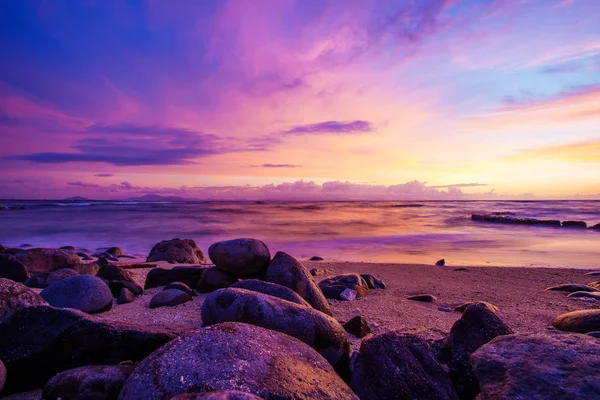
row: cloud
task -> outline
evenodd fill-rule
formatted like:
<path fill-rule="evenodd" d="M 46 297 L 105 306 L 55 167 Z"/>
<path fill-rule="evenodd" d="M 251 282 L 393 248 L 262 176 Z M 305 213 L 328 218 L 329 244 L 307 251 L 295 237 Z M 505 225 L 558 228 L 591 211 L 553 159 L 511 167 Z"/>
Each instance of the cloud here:
<path fill-rule="evenodd" d="M 82 187 L 87 188 L 95 188 L 100 187 L 100 185 L 89 183 L 84 182 L 80 181 L 77 181 L 73 182 L 68 182 L 67 185 L 72 186 Z"/>
<path fill-rule="evenodd" d="M 457 184 L 443 185 L 430 186 L 428 187 L 437 189 L 448 188 L 453 188 L 474 187 L 479 187 L 488 186 L 488 184 L 476 183 L 461 183 Z"/>
<path fill-rule="evenodd" d="M 524 110 L 541 109 L 556 106 L 564 106 L 566 102 L 577 100 L 595 100 L 600 93 L 600 83 L 590 83 L 592 84 L 566 86 L 562 91 L 552 95 L 539 96 L 529 95 L 525 97 L 507 96 L 504 99 L 505 105 L 495 110 L 501 112 L 520 111 Z"/>
<path fill-rule="evenodd" d="M 344 122 L 338 121 L 327 121 L 313 124 L 301 125 L 296 126 L 282 132 L 281 133 L 285 135 L 290 135 L 299 136 L 315 134 L 356 134 L 372 132 L 376 129 L 373 124 L 367 121 L 359 120 L 355 120 L 353 121 Z"/>
<path fill-rule="evenodd" d="M 257 168 L 255 167 L 270 168 L 301 168 L 302 166 L 303 165 L 291 164 L 274 164 L 266 163 L 268 164 L 263 164 L 259 165 L 255 164 L 250 165 L 250 167 Z"/>
<path fill-rule="evenodd" d="M 515 156 L 511 157 L 511 159 L 525 159 L 538 158 L 572 162 L 589 163 L 600 163 L 600 139 L 593 139 L 595 140 L 566 143 L 560 145 L 539 147 L 534 149 L 527 150 Z"/>
<path fill-rule="evenodd" d="M 114 174 L 110 173 L 99 173 L 94 175 L 96 177 L 114 177 Z"/>

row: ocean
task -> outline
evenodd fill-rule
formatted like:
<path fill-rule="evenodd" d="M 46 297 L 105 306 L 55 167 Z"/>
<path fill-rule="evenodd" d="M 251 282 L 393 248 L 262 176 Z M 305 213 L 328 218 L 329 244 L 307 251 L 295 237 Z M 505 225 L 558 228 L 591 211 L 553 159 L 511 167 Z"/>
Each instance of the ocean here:
<path fill-rule="evenodd" d="M 146 256 L 153 245 L 162 240 L 178 237 L 194 239 L 205 253 L 212 242 L 241 237 L 262 239 L 274 253 L 280 249 L 302 259 L 318 256 L 330 261 L 348 261 L 433 264 L 443 257 L 448 265 L 559 267 L 582 268 L 600 268 L 600 230 L 496 224 L 471 221 L 471 213 L 511 213 L 512 217 L 585 221 L 590 226 L 600 223 L 600 201 L 491 201 L 347 202 L 201 202 L 55 201 L 0 201 L 0 207 L 26 207 L 18 210 L 0 210 L 0 244 L 12 247 L 56 247 L 72 245 L 89 252 L 111 246 L 120 246 L 129 255 Z"/>

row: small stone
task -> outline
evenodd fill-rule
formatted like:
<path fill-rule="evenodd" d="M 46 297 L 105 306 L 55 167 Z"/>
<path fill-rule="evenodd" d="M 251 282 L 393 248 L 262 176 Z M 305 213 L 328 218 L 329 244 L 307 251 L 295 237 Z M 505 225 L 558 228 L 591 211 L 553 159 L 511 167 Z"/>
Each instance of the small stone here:
<path fill-rule="evenodd" d="M 369 325 L 365 317 L 361 316 L 355 316 L 347 322 L 342 325 L 345 331 L 351 334 L 360 339 L 367 335 L 371 332 Z"/>
<path fill-rule="evenodd" d="M 446 307 L 440 306 L 439 308 L 438 306 L 438 311 L 447 312 L 452 312 L 452 309 L 450 307 Z"/>
<path fill-rule="evenodd" d="M 433 302 L 437 301 L 437 297 L 434 296 L 429 294 L 418 294 L 420 295 L 416 295 L 407 297 L 407 299 L 416 301 L 425 302 Z"/>
<path fill-rule="evenodd" d="M 373 275 L 369 274 L 361 274 L 361 276 L 365 281 L 366 282 L 369 289 L 386 289 L 386 287 L 385 283 L 381 280 L 374 277 Z"/>
<path fill-rule="evenodd" d="M 81 367 L 69 370 L 57 374 L 46 383 L 43 389 L 42 397 L 46 400 L 78 400 L 95 399 L 116 400 L 121 389 L 126 380 L 134 369 L 134 365 L 110 365 L 102 366 L 97 365 Z"/>
<path fill-rule="evenodd" d="M 562 223 L 562 227 L 577 228 L 587 228 L 587 223 L 583 221 L 565 221 L 563 222 Z"/>
<path fill-rule="evenodd" d="M 309 261 L 322 261 L 325 260 L 321 257 L 318 256 L 314 256 L 310 258 Z"/>
<path fill-rule="evenodd" d="M 500 309 L 494 305 L 490 303 L 482 301 L 477 301 L 479 302 L 467 302 L 462 304 L 458 306 L 453 309 L 454 311 L 463 313 L 466 309 L 472 305 L 476 304 L 479 307 L 487 308 L 491 312 L 495 313 Z"/>
<path fill-rule="evenodd" d="M 552 323 L 553 326 L 558 329 L 564 331 L 580 333 L 586 333 L 594 331 L 600 331 L 600 309 L 594 309 L 590 310 L 583 310 L 575 311 L 563 314 L 557 317 Z"/>
<path fill-rule="evenodd" d="M 461 267 L 453 269 L 453 271 L 468 271 L 468 269 L 463 267 Z"/>
<path fill-rule="evenodd" d="M 124 287 L 123 287 L 117 300 L 117 305 L 130 303 L 134 301 L 136 296 L 135 295 L 132 291 Z"/>
<path fill-rule="evenodd" d="M 583 299 L 600 300 L 600 291 L 598 292 L 590 292 L 581 291 L 577 292 L 574 292 L 569 294 L 567 297 L 577 299 Z"/>
<path fill-rule="evenodd" d="M 168 306 L 170 307 L 177 306 L 192 300 L 192 296 L 180 290 L 176 289 L 168 289 L 160 292 L 153 296 L 150 302 L 149 307 L 152 309 L 160 307 Z"/>
<path fill-rule="evenodd" d="M 441 259 L 437 261 L 435 265 L 438 266 L 445 266 L 445 259 Z"/>
<path fill-rule="evenodd" d="M 597 289 L 586 285 L 580 284 L 563 284 L 559 285 L 547 288 L 546 291 L 560 291 L 571 292 L 584 291 L 593 292 L 597 291 Z"/>
<path fill-rule="evenodd" d="M 124 251 L 121 248 L 117 247 L 111 247 L 107 249 L 106 248 L 105 252 L 112 255 L 116 257 L 124 255 Z"/>
<path fill-rule="evenodd" d="M 583 275 L 592 276 L 600 276 L 600 271 L 592 271 L 590 272 L 589 272 Z"/>
<path fill-rule="evenodd" d="M 329 275 L 334 273 L 336 272 L 332 269 L 324 269 L 314 268 L 310 270 L 311 275 L 314 276 L 318 276 Z"/>
<path fill-rule="evenodd" d="M 189 286 L 184 283 L 180 282 L 173 282 L 164 286 L 163 290 L 165 290 L 176 289 L 184 292 L 191 296 L 195 296 L 196 294 Z"/>
<path fill-rule="evenodd" d="M 341 300 L 351 301 L 356 299 L 357 297 L 357 291 L 352 289 L 348 289 L 348 288 L 342 291 L 339 296 Z"/>
<path fill-rule="evenodd" d="M 219 289 L 226 288 L 232 285 L 238 281 L 238 280 L 235 276 L 231 275 L 216 267 L 205 268 L 198 283 L 195 289 L 200 293 L 209 293 Z"/>

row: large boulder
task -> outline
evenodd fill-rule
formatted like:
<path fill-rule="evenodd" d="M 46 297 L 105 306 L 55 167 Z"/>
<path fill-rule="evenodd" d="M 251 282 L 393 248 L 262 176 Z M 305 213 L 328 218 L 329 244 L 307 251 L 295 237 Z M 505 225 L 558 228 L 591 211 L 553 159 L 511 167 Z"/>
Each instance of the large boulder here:
<path fill-rule="evenodd" d="M 318 285 L 325 297 L 328 299 L 342 300 L 341 294 L 347 289 L 356 291 L 356 297 L 362 297 L 368 295 L 369 291 L 367 282 L 358 274 L 353 273 L 349 273 L 336 276 L 322 280 Z"/>
<path fill-rule="evenodd" d="M 53 306 L 63 308 L 74 308 L 89 313 L 97 313 L 107 311 L 111 309 L 113 305 L 113 296 L 108 286 L 102 279 L 88 275 L 77 275 L 53 283 L 40 293 L 41 297 Z"/>
<path fill-rule="evenodd" d="M 585 335 L 556 333 L 554 334 L 532 334 L 510 335 L 498 337 L 476 351 L 471 357 L 472 366 L 481 390 L 480 400 L 497 399 L 523 399 L 534 400 L 557 399 L 591 399 L 600 398 L 600 339 Z"/>
<path fill-rule="evenodd" d="M 16 282 L 23 282 L 29 278 L 29 272 L 26 266 L 12 255 L 0 253 L 0 278 L 4 278 L 12 280 Z"/>
<path fill-rule="evenodd" d="M 374 336 L 362 342 L 354 367 L 351 383 L 352 388 L 361 400 L 410 399 L 459 399 L 447 372 L 436 359 L 427 343 L 423 339 L 411 334 L 405 334 L 394 331 Z"/>
<path fill-rule="evenodd" d="M 171 307 L 179 305 L 187 302 L 192 300 L 192 296 L 189 294 L 177 289 L 168 289 L 160 292 L 154 295 L 151 300 L 149 306 L 151 309 L 168 306 Z"/>
<path fill-rule="evenodd" d="M 26 286 L 8 279 L 0 278 L 0 321 L 13 312 L 28 307 L 42 305 L 47 305 L 46 301 L 38 294 Z M 2 341 L 0 339 L 0 346 Z"/>
<path fill-rule="evenodd" d="M 98 365 L 94 366 L 87 366 L 73 369 L 62 372 L 53 377 L 45 384 L 42 394 L 43 399 L 48 400 L 87 400 L 94 399 L 117 400 L 122 387 L 126 380 L 134 369 L 134 365 Z"/>
<path fill-rule="evenodd" d="M 230 288 L 239 288 L 266 294 L 304 306 L 312 307 L 302 297 L 292 290 L 284 286 L 278 284 L 252 279 L 246 279 L 233 284 Z"/>
<path fill-rule="evenodd" d="M 265 275 L 265 280 L 274 283 L 290 288 L 296 292 L 314 308 L 328 315 L 332 315 L 330 305 L 312 276 L 304 266 L 291 256 L 283 252 L 277 252 L 270 264 Z"/>
<path fill-rule="evenodd" d="M 204 325 L 211 325 L 223 322 L 242 322 L 284 333 L 302 341 L 315 349 L 335 367 L 342 372 L 347 365 L 350 348 L 346 333 L 342 326 L 333 318 L 310 307 L 301 306 L 276 297 L 243 289 L 228 288 L 219 290 L 208 296 L 204 301 L 201 314 Z"/>
<path fill-rule="evenodd" d="M 268 266 L 270 262 L 270 252 L 265 243 L 259 240 L 247 238 L 241 238 L 225 241 L 217 242 L 211 245 L 208 250 L 209 256 L 215 266 L 232 275 L 242 277 L 260 275 Z"/>
<path fill-rule="evenodd" d="M 257 396 L 250 393 L 233 390 L 227 390 L 225 391 L 216 391 L 204 393 L 188 393 L 175 396 L 169 400 L 263 400 Z"/>
<path fill-rule="evenodd" d="M 263 399 L 291 400 L 358 399 L 351 390 L 335 372 L 328 362 L 311 347 L 292 337 L 270 330 L 242 323 L 224 323 L 205 328 L 177 338 L 153 353 L 139 364 L 126 382 L 120 394 L 119 400 L 168 399 L 176 395 L 191 392 L 210 392 L 222 390 L 241 390 L 254 394 Z"/>
<path fill-rule="evenodd" d="M 199 267 L 176 267 L 171 269 L 157 268 L 150 270 L 146 277 L 144 289 L 148 289 L 165 285 L 174 282 L 182 282 L 186 284 L 191 288 L 195 288 L 200 280 L 203 272 L 206 269 Z"/>
<path fill-rule="evenodd" d="M 5 388 L 6 394 L 28 390 L 40 387 L 50 378 L 58 373 L 66 370 L 89 365 L 112 365 L 127 360 L 140 361 L 152 352 L 175 337 L 174 333 L 124 325 L 113 325 L 97 322 L 86 314 L 75 310 L 59 309 L 47 306 L 37 306 L 16 311 L 0 323 L 0 337 L 2 341 L 0 348 L 0 359 L 4 362 L 9 373 Z"/>
<path fill-rule="evenodd" d="M 200 280 L 196 286 L 196 290 L 200 293 L 209 293 L 222 288 L 226 288 L 237 282 L 238 280 L 236 277 L 216 267 L 211 267 L 205 269 L 201 276 Z"/>
<path fill-rule="evenodd" d="M 111 264 L 102 265 L 96 274 L 96 276 L 110 282 L 111 281 L 124 281 L 135 282 L 131 275 L 132 274 L 128 271 L 119 267 L 119 266 Z"/>
<path fill-rule="evenodd" d="M 479 387 L 475 378 L 468 358 L 480 347 L 498 336 L 512 334 L 513 332 L 499 317 L 484 304 L 476 303 L 466 309 L 459 320 L 453 325 L 449 334 L 439 345 L 438 358 L 442 363 L 447 364 L 450 370 L 450 376 L 461 399 L 472 399 L 479 393 Z"/>
<path fill-rule="evenodd" d="M 193 240 L 189 239 L 182 239 L 176 238 L 174 239 L 162 241 L 156 244 L 151 250 L 147 258 L 146 262 L 162 261 L 166 261 L 174 263 L 200 264 L 206 262 L 206 259 L 203 253 Z"/>
<path fill-rule="evenodd" d="M 34 275 L 24 282 L 25 285 L 32 288 L 45 288 L 51 284 L 66 278 L 78 275 L 78 274 L 75 270 L 68 268 L 62 268 L 60 269 Z"/>
<path fill-rule="evenodd" d="M 600 331 L 600 309 L 592 309 L 590 310 L 582 310 L 566 313 L 559 316 L 552 322 L 553 326 L 560 330 L 564 331 L 580 333 L 586 333 L 596 331 Z"/>
<path fill-rule="evenodd" d="M 26 265 L 30 273 L 40 273 L 47 272 L 54 269 L 65 268 L 71 268 L 76 266 L 81 263 L 80 257 L 73 251 L 45 248 L 33 248 L 17 253 L 15 256 L 19 261 Z"/>

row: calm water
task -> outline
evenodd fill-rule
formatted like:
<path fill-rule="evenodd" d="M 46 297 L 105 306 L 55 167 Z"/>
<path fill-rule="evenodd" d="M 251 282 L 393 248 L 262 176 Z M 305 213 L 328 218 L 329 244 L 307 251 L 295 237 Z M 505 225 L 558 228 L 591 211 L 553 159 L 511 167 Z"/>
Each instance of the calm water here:
<path fill-rule="evenodd" d="M 559 228 L 473 223 L 470 218 L 471 213 L 512 212 L 517 217 L 585 221 L 590 225 L 600 223 L 600 201 L 465 201 L 381 202 L 218 202 L 160 203 L 110 202 L 0 201 L 0 206 L 25 205 L 27 210 L 0 210 L 0 243 L 7 246 L 59 247 L 70 244 L 87 250 L 116 245 L 133 255 L 147 255 L 152 245 L 161 240 L 177 237 L 194 239 L 205 252 L 210 244 L 216 241 L 240 237 L 253 237 L 265 241 L 272 251 L 282 250 L 302 259 L 317 255 L 329 260 L 346 261 L 414 262 L 431 264 L 441 258 L 454 265 L 550 266 L 555 267 L 600 268 L 600 231 Z"/>

